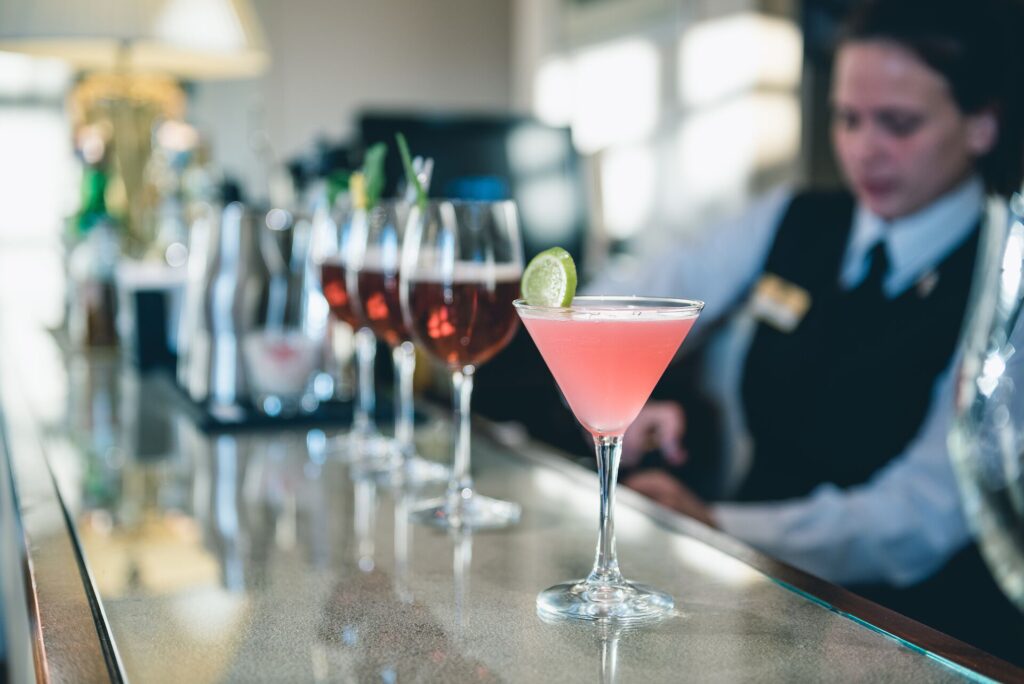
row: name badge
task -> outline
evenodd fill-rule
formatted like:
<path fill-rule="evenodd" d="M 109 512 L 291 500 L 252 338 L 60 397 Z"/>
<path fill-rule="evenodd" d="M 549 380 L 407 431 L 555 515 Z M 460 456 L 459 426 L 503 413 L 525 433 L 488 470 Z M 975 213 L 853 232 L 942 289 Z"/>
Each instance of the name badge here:
<path fill-rule="evenodd" d="M 789 333 L 795 330 L 803 319 L 811 305 L 811 297 L 808 291 L 771 273 L 762 275 L 755 287 L 748 306 L 753 317 L 785 333 Z"/>

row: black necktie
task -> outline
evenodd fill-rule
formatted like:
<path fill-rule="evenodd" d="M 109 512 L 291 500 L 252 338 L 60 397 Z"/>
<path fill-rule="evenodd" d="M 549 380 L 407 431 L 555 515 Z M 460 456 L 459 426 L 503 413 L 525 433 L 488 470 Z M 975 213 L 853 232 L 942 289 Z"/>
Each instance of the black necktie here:
<path fill-rule="evenodd" d="M 857 289 L 866 295 L 884 297 L 884 281 L 889 269 L 889 260 L 885 240 L 879 240 L 872 248 L 868 255 L 870 262 L 868 274 Z"/>

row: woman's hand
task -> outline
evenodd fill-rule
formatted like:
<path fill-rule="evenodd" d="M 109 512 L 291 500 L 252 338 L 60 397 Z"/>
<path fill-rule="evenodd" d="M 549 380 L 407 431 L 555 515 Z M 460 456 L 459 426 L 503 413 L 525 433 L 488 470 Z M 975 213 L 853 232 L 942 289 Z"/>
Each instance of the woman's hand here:
<path fill-rule="evenodd" d="M 636 464 L 646 452 L 656 449 L 660 450 L 666 463 L 672 465 L 682 465 L 688 457 L 680 442 L 685 430 L 685 415 L 681 406 L 675 402 L 663 401 L 653 401 L 646 404 L 625 434 L 623 441 L 622 458 L 622 465 L 628 467 Z"/>
<path fill-rule="evenodd" d="M 641 471 L 630 476 L 624 481 L 625 485 L 661 504 L 691 517 L 712 527 L 717 527 L 710 507 L 701 499 L 669 473 L 663 470 L 655 469 Z"/>

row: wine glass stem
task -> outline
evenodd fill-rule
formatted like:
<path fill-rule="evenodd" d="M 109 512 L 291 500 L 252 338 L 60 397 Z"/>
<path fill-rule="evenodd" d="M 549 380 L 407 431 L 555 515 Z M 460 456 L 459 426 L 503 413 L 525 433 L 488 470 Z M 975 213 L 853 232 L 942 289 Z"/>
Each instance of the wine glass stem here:
<path fill-rule="evenodd" d="M 356 351 L 358 370 L 358 398 L 354 420 L 354 432 L 365 434 L 372 430 L 372 423 L 375 407 L 374 370 L 376 351 L 376 338 L 370 329 L 363 327 L 356 332 Z"/>
<path fill-rule="evenodd" d="M 377 498 L 376 483 L 370 478 L 361 477 L 355 481 L 354 490 L 354 524 L 357 542 L 358 566 L 364 572 L 369 572 L 374 568 L 375 545 L 374 535 Z"/>
<path fill-rule="evenodd" d="M 455 432 L 454 441 L 454 455 L 452 475 L 449 485 L 449 496 L 467 498 L 472 492 L 472 479 L 470 473 L 470 408 L 473 383 L 473 367 L 467 367 L 461 371 L 453 371 L 453 387 L 454 425 Z"/>
<path fill-rule="evenodd" d="M 614 518 L 615 490 L 622 447 L 622 436 L 594 436 L 600 488 L 599 536 L 594 567 L 587 579 L 588 582 L 611 583 L 620 583 L 624 581 L 619 569 L 616 555 Z"/>
<path fill-rule="evenodd" d="M 409 457 L 413 452 L 413 423 L 414 419 L 413 398 L 413 384 L 415 369 L 415 348 L 411 342 L 406 341 L 395 347 L 392 351 L 393 361 L 395 372 L 395 439 L 403 458 Z"/>

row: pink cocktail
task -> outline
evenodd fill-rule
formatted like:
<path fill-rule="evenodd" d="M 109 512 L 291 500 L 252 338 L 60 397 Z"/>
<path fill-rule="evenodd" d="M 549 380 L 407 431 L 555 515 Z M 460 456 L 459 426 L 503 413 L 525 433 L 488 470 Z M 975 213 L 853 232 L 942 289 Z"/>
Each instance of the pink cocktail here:
<path fill-rule="evenodd" d="M 621 435 L 635 418 L 696 319 L 615 320 L 602 317 L 581 308 L 566 320 L 524 314 L 523 321 L 580 423 L 594 435 Z"/>
<path fill-rule="evenodd" d="M 599 539 L 594 569 L 586 579 L 552 586 L 537 597 L 538 610 L 546 616 L 631 621 L 658 618 L 673 610 L 673 597 L 655 589 L 626 581 L 619 570 L 615 550 L 614 525 L 614 494 L 623 435 L 637 415 L 701 311 L 704 303 L 687 300 L 632 297 L 575 297 L 571 307 L 537 307 L 517 299 L 515 307 L 579 422 L 594 436 L 601 492 Z"/>

